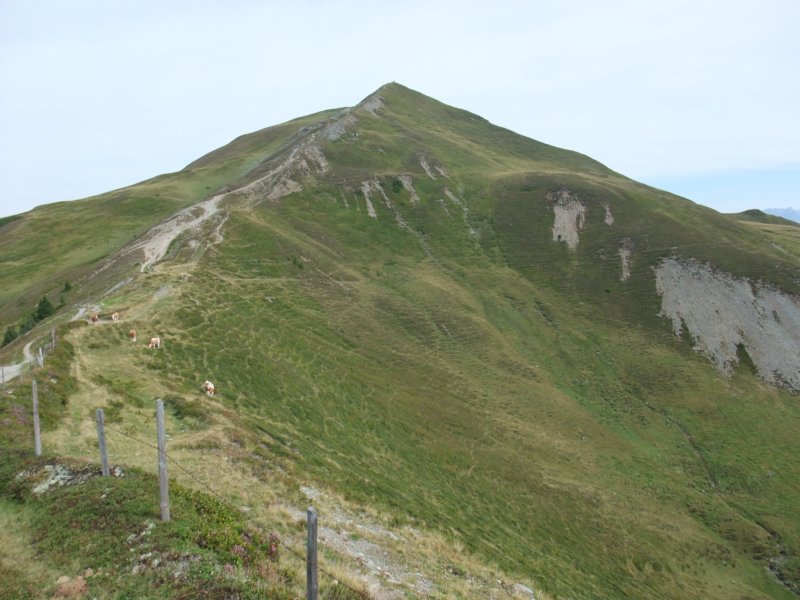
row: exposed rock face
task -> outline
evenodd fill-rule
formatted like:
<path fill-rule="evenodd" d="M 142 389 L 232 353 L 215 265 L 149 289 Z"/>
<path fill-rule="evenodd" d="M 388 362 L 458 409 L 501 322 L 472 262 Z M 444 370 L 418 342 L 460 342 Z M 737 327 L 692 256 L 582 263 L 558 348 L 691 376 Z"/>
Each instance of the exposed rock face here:
<path fill-rule="evenodd" d="M 629 238 L 623 238 L 620 242 L 618 252 L 621 262 L 621 270 L 620 281 L 626 281 L 630 276 L 630 267 L 631 259 L 634 248 L 633 241 Z"/>
<path fill-rule="evenodd" d="M 614 218 L 609 205 L 606 201 L 603 205 L 605 212 L 605 217 L 604 222 L 608 225 L 613 225 L 614 221 Z"/>
<path fill-rule="evenodd" d="M 368 214 L 372 218 L 377 219 L 377 214 L 371 201 L 370 194 L 373 192 L 374 188 L 381 189 L 376 181 L 369 180 L 362 182 L 361 190 L 364 196 Z"/>
<path fill-rule="evenodd" d="M 374 116 L 378 116 L 378 111 L 384 108 L 383 98 L 376 92 L 363 100 L 356 108 L 361 108 L 368 112 Z"/>
<path fill-rule="evenodd" d="M 398 176 L 398 178 L 402 184 L 404 188 L 408 191 L 411 196 L 411 202 L 414 206 L 420 203 L 420 199 L 413 185 L 413 180 L 411 176 L 407 174 L 403 174 Z"/>
<path fill-rule="evenodd" d="M 519 583 L 516 583 L 512 586 L 511 591 L 514 595 L 518 597 L 527 598 L 535 600 L 535 595 L 534 591 L 527 587 Z"/>
<path fill-rule="evenodd" d="M 328 141 L 335 141 L 339 139 L 354 128 L 357 123 L 357 119 L 350 113 L 350 109 L 344 109 L 339 117 L 334 119 L 329 126 L 324 129 L 325 136 Z"/>
<path fill-rule="evenodd" d="M 743 346 L 757 369 L 759 376 L 770 383 L 800 390 L 800 300 L 770 286 L 735 278 L 695 259 L 683 260 L 668 257 L 655 270 L 657 291 L 662 297 L 661 315 L 671 318 L 675 335 L 680 336 L 683 324 L 688 329 L 697 350 L 703 353 L 724 373 L 731 373 L 734 366 L 738 363 L 737 348 Z"/>
<path fill-rule="evenodd" d="M 105 261 L 95 273 L 101 272 L 119 260 L 137 251 L 142 252 L 141 272 L 145 271 L 162 259 L 173 241 L 182 234 L 202 236 L 203 227 L 210 221 L 216 220 L 216 226 L 211 234 L 203 238 L 208 243 L 218 243 L 222 241 L 222 226 L 227 219 L 227 212 L 221 205 L 226 202 L 239 200 L 252 205 L 267 200 L 276 201 L 283 197 L 304 190 L 301 181 L 306 177 L 326 172 L 329 165 L 316 138 L 336 139 L 353 128 L 358 121 L 347 111 L 342 111 L 338 116 L 328 122 L 305 128 L 298 133 L 298 137 L 291 149 L 273 159 L 265 173 L 253 181 L 241 187 L 223 192 L 179 211 L 147 231 L 140 239 L 124 248 Z"/>
<path fill-rule="evenodd" d="M 274 201 L 285 196 L 304 190 L 299 180 L 314 173 L 324 173 L 328 168 L 327 160 L 315 140 L 316 134 L 311 134 L 308 138 L 294 146 L 287 156 L 277 161 L 274 167 L 268 170 L 266 174 L 247 185 L 233 191 L 232 194 L 245 198 L 249 201 L 257 203 L 265 198 Z M 332 128 L 336 126 L 335 122 L 327 127 Z"/>
<path fill-rule="evenodd" d="M 564 242 L 571 248 L 576 248 L 579 242 L 579 230 L 584 227 L 586 216 L 586 207 L 580 200 L 578 195 L 566 189 L 547 193 L 547 199 L 554 202 L 553 208 L 554 212 L 553 240 Z"/>
<path fill-rule="evenodd" d="M 450 201 L 461 209 L 464 222 L 471 237 L 477 237 L 477 233 L 474 228 L 470 225 L 469 218 L 469 211 L 466 205 L 466 202 L 458 198 L 449 188 L 445 187 L 444 189 L 444 193 Z"/>
<path fill-rule="evenodd" d="M 436 180 L 436 176 L 433 172 L 425 156 L 420 154 L 418 157 L 420 164 L 426 173 L 431 179 Z"/>

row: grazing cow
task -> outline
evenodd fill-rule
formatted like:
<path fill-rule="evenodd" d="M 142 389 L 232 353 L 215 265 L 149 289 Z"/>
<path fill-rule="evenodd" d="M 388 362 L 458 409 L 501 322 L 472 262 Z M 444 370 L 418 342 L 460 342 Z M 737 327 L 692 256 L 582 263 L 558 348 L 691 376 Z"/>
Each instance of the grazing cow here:
<path fill-rule="evenodd" d="M 136 331 L 135 329 L 131 329 L 128 334 L 128 335 L 131 340 L 131 341 L 135 343 L 137 338 L 136 335 Z"/>
<path fill-rule="evenodd" d="M 118 312 L 114 312 L 111 317 L 113 322 L 117 322 L 119 319 L 119 314 Z"/>
<path fill-rule="evenodd" d="M 98 317 L 97 313 L 92 313 L 90 317 L 92 324 L 96 324 L 98 321 Z"/>
<path fill-rule="evenodd" d="M 210 397 L 214 396 L 215 392 L 215 387 L 213 383 L 207 380 L 206 380 L 201 387 L 202 390 Z"/>
<path fill-rule="evenodd" d="M 161 342 L 160 337 L 151 337 L 148 346 L 148 348 L 152 349 L 154 348 L 159 349 L 160 347 Z"/>

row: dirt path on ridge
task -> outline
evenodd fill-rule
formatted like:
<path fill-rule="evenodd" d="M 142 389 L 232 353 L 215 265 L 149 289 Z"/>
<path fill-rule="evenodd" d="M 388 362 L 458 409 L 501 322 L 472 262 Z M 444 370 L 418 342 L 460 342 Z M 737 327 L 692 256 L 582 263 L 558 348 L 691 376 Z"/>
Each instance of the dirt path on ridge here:
<path fill-rule="evenodd" d="M 34 358 L 30 350 L 33 341 L 30 341 L 24 346 L 23 351 L 24 360 L 19 363 L 8 365 L 4 365 L 0 366 L 1 369 L 0 374 L 3 374 L 0 378 L 0 382 L 4 384 L 5 383 L 20 376 L 22 370 L 26 364 L 28 364 L 34 360 Z"/>

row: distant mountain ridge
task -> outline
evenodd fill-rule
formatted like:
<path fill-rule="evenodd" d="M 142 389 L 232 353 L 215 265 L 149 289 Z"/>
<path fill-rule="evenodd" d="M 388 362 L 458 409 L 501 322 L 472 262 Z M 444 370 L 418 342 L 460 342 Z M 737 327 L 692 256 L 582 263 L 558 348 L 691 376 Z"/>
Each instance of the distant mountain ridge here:
<path fill-rule="evenodd" d="M 764 209 L 763 212 L 788 219 L 796 222 L 800 223 L 800 211 L 790 207 L 785 208 L 774 208 Z"/>

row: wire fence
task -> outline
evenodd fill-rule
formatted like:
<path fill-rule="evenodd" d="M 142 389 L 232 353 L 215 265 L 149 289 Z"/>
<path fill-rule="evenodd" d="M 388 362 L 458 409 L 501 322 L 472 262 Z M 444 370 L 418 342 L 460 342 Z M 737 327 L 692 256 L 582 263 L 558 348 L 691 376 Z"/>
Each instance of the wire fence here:
<path fill-rule="evenodd" d="M 179 471 L 199 486 L 200 490 L 215 498 L 226 506 L 230 506 L 230 500 L 223 497 L 205 477 L 188 468 L 175 459 L 167 451 L 166 456 L 167 463 Z M 315 568 L 313 576 L 316 580 L 316 570 L 330 579 L 334 585 L 341 586 L 353 593 L 356 598 L 368 598 L 367 593 L 354 587 L 343 581 L 340 578 L 319 565 L 316 560 L 316 539 L 313 539 L 314 553 L 313 560 Z M 103 430 L 125 438 L 156 453 L 159 452 L 159 447 L 153 443 L 124 431 L 117 427 L 104 424 Z M 303 562 L 307 566 L 312 559 L 308 548 L 305 554 L 288 545 L 284 542 L 280 546 L 287 553 Z M 66 415 L 61 415 L 62 418 L 83 424 L 95 423 L 89 418 Z M 247 517 L 240 511 L 243 519 L 251 525 L 258 525 Z M 316 590 L 312 596 L 309 590 L 308 599 L 317 600 Z M 311 578 L 311 572 L 307 568 L 307 576 Z M 316 523 L 314 523 L 315 534 L 316 538 Z M 316 511 L 314 517 L 316 521 Z"/>
<path fill-rule="evenodd" d="M 43 345 L 37 347 L 33 353 L 30 353 L 30 347 L 32 343 L 28 344 L 23 351 L 25 356 L 24 360 L 18 363 L 7 365 L 0 365 L 0 387 L 4 387 L 18 378 L 21 383 L 27 373 L 32 380 L 34 371 L 38 367 L 43 367 L 47 356 L 54 350 L 56 342 L 56 336 L 55 329 L 52 329 L 50 335 L 50 341 Z"/>
<path fill-rule="evenodd" d="M 35 354 L 30 354 L 30 342 L 25 348 L 26 359 L 22 362 L 14 365 L 0 366 L 0 386 L 4 387 L 13 381 L 18 385 L 24 383 L 24 375 L 29 374 L 32 388 L 35 455 L 42 455 L 35 370 L 44 366 L 46 358 L 56 347 L 56 331 L 52 328 L 49 341 L 36 349 Z M 317 570 L 329 578 L 335 585 L 344 587 L 354 594 L 355 598 L 368 598 L 366 593 L 351 586 L 318 564 L 316 553 L 316 510 L 309 508 L 308 514 L 309 538 L 306 555 L 284 543 L 280 546 L 289 554 L 305 563 L 307 567 L 308 590 L 307 597 L 311 600 L 317 600 Z M 101 472 L 105 477 L 108 461 L 106 451 L 106 431 L 125 438 L 158 453 L 160 458 L 161 449 L 156 445 L 116 427 L 105 424 L 101 409 L 97 409 L 99 414 L 96 423 L 98 427 L 98 442 L 102 465 Z M 225 505 L 230 505 L 230 501 L 221 495 L 210 482 L 176 460 L 165 451 L 164 456 L 166 462 L 194 482 L 200 489 Z M 90 423 L 90 419 L 63 414 L 58 417 L 85 424 Z M 312 511 L 314 540 L 310 539 Z M 240 512 L 249 525 L 256 525 Z M 163 420 L 157 426 L 163 429 Z M 162 504 L 162 520 L 164 515 Z"/>

